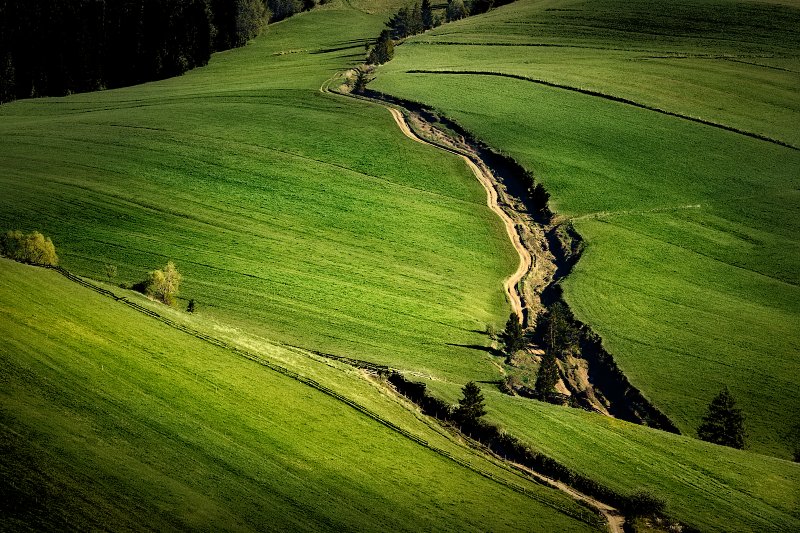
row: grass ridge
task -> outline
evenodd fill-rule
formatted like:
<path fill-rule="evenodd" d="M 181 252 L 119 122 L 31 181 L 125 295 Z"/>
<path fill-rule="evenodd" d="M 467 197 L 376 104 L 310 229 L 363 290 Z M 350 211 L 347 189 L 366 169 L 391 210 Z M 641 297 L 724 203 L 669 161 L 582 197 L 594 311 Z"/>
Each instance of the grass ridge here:
<path fill-rule="evenodd" d="M 678 113 L 641 103 L 625 98 L 612 95 L 598 91 L 571 86 L 552 82 L 521 75 L 507 73 L 487 71 L 455 70 L 442 70 L 410 69 L 405 72 L 411 74 L 430 74 L 494 76 L 503 77 L 525 81 L 553 88 L 561 89 L 620 103 L 646 110 L 720 129 L 752 138 L 768 142 L 800 152 L 800 148 L 787 142 L 761 134 L 747 131 L 734 127 L 704 119 Z"/>

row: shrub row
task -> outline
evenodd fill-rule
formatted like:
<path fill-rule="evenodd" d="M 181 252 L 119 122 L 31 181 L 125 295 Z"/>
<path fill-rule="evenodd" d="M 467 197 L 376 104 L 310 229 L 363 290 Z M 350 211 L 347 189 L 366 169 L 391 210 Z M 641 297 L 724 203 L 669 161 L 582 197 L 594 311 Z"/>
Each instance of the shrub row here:
<path fill-rule="evenodd" d="M 398 372 L 392 372 L 387 379 L 398 392 L 419 406 L 424 414 L 455 425 L 461 432 L 489 448 L 492 452 L 505 459 L 525 466 L 552 479 L 565 483 L 586 494 L 615 507 L 629 517 L 662 514 L 667 506 L 663 500 L 645 491 L 640 491 L 627 495 L 603 485 L 594 480 L 576 472 L 552 458 L 534 450 L 514 436 L 507 433 L 499 427 L 486 421 L 480 420 L 467 424 L 459 423 L 453 415 L 453 407 L 446 402 L 429 394 L 424 383 L 410 381 Z"/>
<path fill-rule="evenodd" d="M 0 254 L 11 259 L 21 262 L 38 265 L 43 265 L 54 266 L 58 264 L 58 258 L 52 240 L 37 231 L 27 234 L 20 231 L 9 231 L 0 237 Z"/>

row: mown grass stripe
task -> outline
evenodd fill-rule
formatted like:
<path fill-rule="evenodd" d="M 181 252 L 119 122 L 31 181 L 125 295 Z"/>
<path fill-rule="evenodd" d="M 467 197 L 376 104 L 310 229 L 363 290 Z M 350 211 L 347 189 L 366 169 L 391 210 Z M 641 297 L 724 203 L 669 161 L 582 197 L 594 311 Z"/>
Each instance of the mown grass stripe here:
<path fill-rule="evenodd" d="M 634 101 L 629 99 L 589 89 L 581 88 L 548 81 L 515 74 L 486 71 L 458 70 L 442 70 L 410 69 L 405 72 L 411 74 L 462 75 L 485 76 L 494 76 L 515 79 L 553 88 L 561 89 L 632 106 L 638 108 L 720 129 L 748 137 L 771 143 L 800 152 L 800 148 L 787 142 L 757 133 L 747 131 L 723 124 L 666 110 Z"/>

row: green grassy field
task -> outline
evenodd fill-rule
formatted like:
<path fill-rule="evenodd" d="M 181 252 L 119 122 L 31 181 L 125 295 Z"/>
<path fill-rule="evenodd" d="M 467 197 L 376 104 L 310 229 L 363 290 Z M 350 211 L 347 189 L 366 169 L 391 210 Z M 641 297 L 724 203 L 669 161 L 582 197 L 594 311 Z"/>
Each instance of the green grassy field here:
<path fill-rule="evenodd" d="M 246 48 L 216 54 L 209 65 L 178 78 L 118 90 L 0 105 L 0 229 L 39 230 L 53 237 L 64 267 L 103 280 L 107 263 L 119 267 L 112 284 L 136 282 L 171 258 L 186 277 L 179 307 L 196 298 L 195 316 L 138 299 L 170 317 L 249 349 L 330 387 L 433 444 L 503 479 L 524 484 L 518 477 L 454 443 L 448 435 L 354 369 L 293 350 L 287 344 L 371 360 L 435 378 L 431 389 L 454 402 L 464 381 L 500 379 L 486 352 L 467 347 L 486 344 L 485 324 L 502 325 L 509 311 L 501 286 L 517 261 L 500 222 L 485 206 L 485 192 L 460 160 L 404 138 L 384 108 L 319 92 L 322 82 L 363 59 L 364 39 L 377 36 L 388 13 L 400 2 L 333 3 L 275 25 Z M 710 43 L 609 30 L 623 4 L 604 3 L 522 2 L 410 39 L 378 74 L 375 87 L 434 103 L 491 144 L 513 154 L 542 177 L 560 214 L 572 218 L 590 246 L 564 288 L 576 314 L 592 323 L 636 384 L 690 434 L 710 397 L 727 382 L 746 410 L 752 452 L 728 450 L 605 418 L 500 395 L 486 386 L 491 419 L 579 472 L 626 493 L 645 487 L 668 500 L 668 514 L 706 530 L 797 530 L 798 465 L 751 452 L 789 455 L 788 433 L 800 406 L 790 393 L 798 388 L 798 153 L 776 145 L 589 96 L 495 76 L 408 75 L 406 69 L 470 68 L 501 71 L 591 88 L 797 144 L 796 46 L 791 7 L 749 6 L 754 28 L 766 20 L 781 27 L 772 38 L 743 27 Z M 153 321 L 48 272 L 0 260 L 0 416 L 4 515 L 10 528 L 211 529 L 585 530 L 596 526 L 593 516 L 552 491 L 525 484 L 535 498 L 526 498 L 408 440 L 329 396 Z M 691 54 L 702 45 L 721 53 L 770 57 L 656 59 L 648 55 Z M 424 44 L 435 42 L 568 43 L 579 48 Z M 624 8 L 659 25 L 664 22 L 640 2 Z M 585 22 L 556 23 L 575 15 Z"/>
<path fill-rule="evenodd" d="M 800 76 L 800 36 L 796 30 L 800 22 L 799 2 L 735 2 L 727 0 L 692 0 L 673 3 L 669 8 L 655 9 L 652 2 L 550 0 L 523 0 L 484 15 L 441 28 L 408 42 L 413 59 L 413 68 L 459 69 L 467 65 L 473 70 L 510 73 L 610 94 L 673 112 L 698 117 L 779 139 L 800 147 L 800 134 L 795 126 L 800 118 L 800 97 L 796 89 Z"/>
<path fill-rule="evenodd" d="M 667 111 L 722 124 L 798 145 L 800 43 L 796 29 L 800 10 L 787 5 L 687 2 L 654 11 L 649 3 L 523 1 L 435 30 L 399 46 L 396 58 L 378 72 L 373 88 L 434 105 L 495 147 L 505 150 L 535 172 L 551 193 L 554 210 L 572 220 L 589 245 L 574 273 L 564 283 L 566 297 L 578 317 L 592 325 L 634 384 L 691 436 L 710 399 L 727 382 L 746 413 L 750 450 L 785 457 L 791 454 L 798 409 L 800 325 L 800 231 L 798 211 L 800 152 L 768 142 L 607 99 L 495 75 L 413 74 L 410 69 L 479 71 L 513 74 L 614 95 Z M 772 57 L 780 59 L 782 70 L 767 68 Z"/>
<path fill-rule="evenodd" d="M 119 281 L 134 282 L 172 258 L 185 277 L 182 306 L 195 297 L 200 311 L 273 339 L 320 350 L 383 361 L 418 371 L 468 379 L 485 379 L 496 373 L 485 352 L 457 346 L 486 343 L 480 332 L 489 321 L 501 325 L 508 314 L 501 281 L 516 268 L 516 258 L 499 220 L 485 206 L 485 193 L 461 160 L 405 139 L 383 107 L 318 92 L 321 84 L 334 73 L 363 59 L 363 39 L 378 34 L 383 19 L 344 7 L 328 6 L 275 25 L 244 49 L 216 54 L 209 65 L 178 78 L 120 90 L 17 102 L 0 107 L 0 188 L 0 228 L 38 229 L 52 236 L 66 268 L 103 279 L 106 263 L 118 266 Z"/>
<path fill-rule="evenodd" d="M 665 499 L 669 514 L 702 531 L 796 531 L 800 525 L 800 502 L 798 498 L 800 483 L 800 465 L 784 460 L 713 445 L 684 436 L 675 435 L 566 407 L 559 407 L 502 394 L 490 387 L 484 387 L 490 405 L 488 417 L 532 446 L 582 474 L 595 479 L 602 479 L 607 486 L 627 494 L 642 488 Z M 461 395 L 458 386 L 441 382 L 427 382 L 431 392 L 454 402 Z"/>
<path fill-rule="evenodd" d="M 535 523 L 538 530 L 591 531 L 598 519 L 556 491 L 525 481 L 462 448 L 429 427 L 354 371 L 347 373 L 273 346 L 269 355 L 334 388 L 417 435 L 481 469 L 525 487 L 534 498 L 525 497 L 420 446 L 339 401 L 294 380 L 176 330 L 70 282 L 58 274 L 0 259 L 0 363 L 3 385 L 0 395 L 0 425 L 3 529 L 25 525 L 47 529 L 176 529 L 197 528 L 221 530 L 521 530 Z"/>

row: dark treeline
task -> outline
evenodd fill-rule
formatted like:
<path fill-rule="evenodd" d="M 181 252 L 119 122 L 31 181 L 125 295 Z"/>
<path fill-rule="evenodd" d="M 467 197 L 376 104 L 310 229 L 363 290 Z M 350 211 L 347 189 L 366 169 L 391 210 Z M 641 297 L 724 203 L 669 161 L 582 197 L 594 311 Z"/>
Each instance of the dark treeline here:
<path fill-rule="evenodd" d="M 422 0 L 399 9 L 386 24 L 388 29 L 383 31 L 368 54 L 366 63 L 370 65 L 377 65 L 385 63 L 392 59 L 394 51 L 394 46 L 392 40 L 398 40 L 415 35 L 439 26 L 445 22 L 452 22 L 473 15 L 484 13 L 494 7 L 498 7 L 512 2 L 512 0 L 457 0 L 449 0 L 445 9 L 435 13 L 431 0 Z"/>
<path fill-rule="evenodd" d="M 192 68 L 207 64 L 212 52 L 240 46 L 257 35 L 269 20 L 277 21 L 314 6 L 315 0 L 64 0 L 0 0 L 0 103 L 19 98 L 45 96 L 61 96 L 72 93 L 124 86 L 178 75 Z"/>

